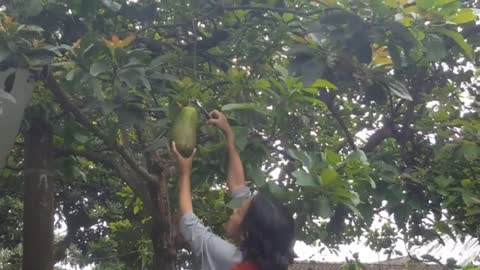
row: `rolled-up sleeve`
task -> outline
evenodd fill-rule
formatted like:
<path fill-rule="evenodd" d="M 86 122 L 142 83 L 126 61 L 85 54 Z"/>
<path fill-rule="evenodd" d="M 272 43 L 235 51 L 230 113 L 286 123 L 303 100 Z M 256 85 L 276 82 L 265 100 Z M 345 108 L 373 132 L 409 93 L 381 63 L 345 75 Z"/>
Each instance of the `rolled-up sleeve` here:
<path fill-rule="evenodd" d="M 187 213 L 182 216 L 179 226 L 181 233 L 185 240 L 189 242 L 193 252 L 196 257 L 200 258 L 201 262 L 201 270 L 227 270 L 237 263 L 241 262 L 243 256 L 236 246 L 214 234 L 208 227 L 206 227 L 196 215 L 192 213 Z"/>
<path fill-rule="evenodd" d="M 201 258 L 201 270 L 228 270 L 236 264 L 242 261 L 242 254 L 236 246 L 213 233 L 209 227 L 205 226 L 202 222 L 192 211 L 182 216 L 179 223 L 179 230 L 185 240 L 190 244 L 192 251 L 196 257 Z M 251 193 L 249 188 L 245 186 L 234 190 L 231 194 L 232 198 L 236 199 L 249 197 Z"/>
<path fill-rule="evenodd" d="M 231 194 L 232 198 L 238 198 L 249 197 L 251 194 L 249 187 L 245 186 L 243 187 L 241 187 L 233 191 L 232 192 Z"/>

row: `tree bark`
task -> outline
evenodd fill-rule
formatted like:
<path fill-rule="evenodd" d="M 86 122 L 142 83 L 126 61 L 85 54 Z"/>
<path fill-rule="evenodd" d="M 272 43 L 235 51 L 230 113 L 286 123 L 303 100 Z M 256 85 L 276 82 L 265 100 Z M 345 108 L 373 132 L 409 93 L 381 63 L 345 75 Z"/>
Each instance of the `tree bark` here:
<path fill-rule="evenodd" d="M 157 154 L 149 154 L 147 157 L 147 166 L 149 172 L 157 177 L 157 181 L 148 183 L 150 187 L 150 200 L 152 204 L 152 227 L 151 236 L 154 253 L 152 270 L 175 270 L 176 266 L 175 225 L 174 227 L 169 200 L 168 182 L 168 178 L 165 173 L 165 165 L 162 165 Z"/>
<path fill-rule="evenodd" d="M 51 171 L 51 167 L 53 155 L 53 143 L 51 126 L 42 120 L 36 119 L 31 122 L 31 126 L 26 136 L 25 155 L 26 168 L 25 173 L 24 206 L 23 251 L 23 270 L 53 270 L 53 235 L 54 230 L 53 226 L 54 220 L 54 194 L 53 179 Z"/>

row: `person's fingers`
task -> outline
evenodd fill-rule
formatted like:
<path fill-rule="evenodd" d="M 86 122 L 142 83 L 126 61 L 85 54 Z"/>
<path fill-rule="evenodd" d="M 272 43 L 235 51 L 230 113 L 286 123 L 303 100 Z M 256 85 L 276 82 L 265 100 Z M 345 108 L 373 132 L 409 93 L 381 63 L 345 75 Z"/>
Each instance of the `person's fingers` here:
<path fill-rule="evenodd" d="M 172 141 L 171 147 L 172 149 L 173 154 L 177 157 L 180 155 L 176 147 L 175 141 Z"/>
<path fill-rule="evenodd" d="M 217 125 L 218 123 L 218 119 L 210 119 L 207 121 L 207 125 L 212 126 Z"/>
<path fill-rule="evenodd" d="M 191 161 L 194 157 L 196 153 L 197 149 L 195 147 L 194 150 L 193 150 L 191 155 L 188 157 L 184 158 L 184 160 L 186 160 Z"/>
<path fill-rule="evenodd" d="M 220 118 L 221 114 L 218 110 L 214 110 L 209 113 L 211 114 L 209 114 L 211 118 L 216 119 Z"/>
<path fill-rule="evenodd" d="M 174 153 L 170 142 L 168 145 L 167 143 L 167 148 L 170 158 L 175 159 L 176 157 L 175 153 Z"/>

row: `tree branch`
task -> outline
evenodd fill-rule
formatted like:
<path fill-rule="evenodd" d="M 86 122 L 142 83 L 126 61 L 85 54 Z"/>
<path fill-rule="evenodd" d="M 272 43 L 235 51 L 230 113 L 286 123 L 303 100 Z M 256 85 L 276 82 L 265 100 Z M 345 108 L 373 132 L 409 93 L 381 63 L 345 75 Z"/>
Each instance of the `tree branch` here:
<path fill-rule="evenodd" d="M 378 130 L 373 134 L 371 135 L 362 150 L 366 153 L 371 152 L 380 144 L 386 139 L 388 138 L 392 138 L 394 137 L 394 133 L 393 126 L 391 125 L 385 125 L 385 126 Z"/>
<path fill-rule="evenodd" d="M 130 171 L 120 162 L 110 156 L 101 155 L 97 152 L 77 151 L 69 149 L 59 148 L 55 148 L 54 151 L 55 157 L 68 156 L 73 156 L 82 157 L 87 159 L 101 164 L 112 170 L 113 174 L 124 180 L 132 189 L 136 195 L 142 199 L 146 203 L 144 204 L 148 209 L 150 206 L 149 202 L 149 198 L 147 195 L 146 190 L 142 189 L 141 183 L 134 180 L 138 178 L 134 173 Z"/>
<path fill-rule="evenodd" d="M 279 12 L 288 13 L 292 13 L 301 16 L 309 16 L 321 13 L 325 10 L 321 9 L 322 10 L 307 11 L 301 11 L 298 9 L 286 8 L 280 7 L 262 6 L 240 5 L 236 6 L 220 6 L 225 10 L 229 11 L 238 10 L 249 10 L 264 11 L 264 12 L 268 11 Z"/>
<path fill-rule="evenodd" d="M 340 126 L 344 133 L 346 137 L 348 143 L 353 150 L 357 150 L 358 149 L 354 141 L 354 139 L 352 135 L 348 129 L 344 121 L 341 117 L 338 107 L 335 106 L 334 101 L 334 96 L 324 91 L 320 91 L 319 93 L 319 97 L 327 106 L 327 107 Z"/>
<path fill-rule="evenodd" d="M 148 181 L 156 181 L 156 177 L 148 173 L 146 169 L 138 165 L 135 160 L 127 150 L 122 146 L 105 134 L 96 126 L 88 119 L 80 111 L 70 99 L 69 95 L 64 91 L 49 71 L 45 79 L 45 82 L 47 86 L 53 93 L 60 103 L 64 110 L 71 112 L 77 120 L 84 126 L 88 129 L 96 136 L 103 140 L 105 144 L 106 144 L 120 154 L 130 167 L 140 176 L 144 179 Z"/>

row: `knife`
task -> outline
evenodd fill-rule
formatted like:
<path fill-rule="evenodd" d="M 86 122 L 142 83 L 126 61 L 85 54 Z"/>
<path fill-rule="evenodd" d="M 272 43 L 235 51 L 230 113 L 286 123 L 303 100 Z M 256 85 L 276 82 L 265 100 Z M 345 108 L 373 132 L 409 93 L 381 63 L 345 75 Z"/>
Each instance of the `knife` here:
<path fill-rule="evenodd" d="M 198 99 L 194 98 L 193 99 L 194 101 L 201 111 L 205 116 L 207 119 L 211 119 L 211 117 L 209 113 L 205 108 L 200 102 Z"/>

